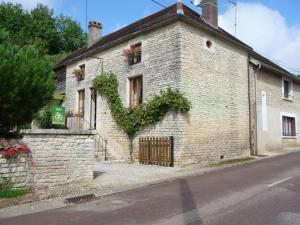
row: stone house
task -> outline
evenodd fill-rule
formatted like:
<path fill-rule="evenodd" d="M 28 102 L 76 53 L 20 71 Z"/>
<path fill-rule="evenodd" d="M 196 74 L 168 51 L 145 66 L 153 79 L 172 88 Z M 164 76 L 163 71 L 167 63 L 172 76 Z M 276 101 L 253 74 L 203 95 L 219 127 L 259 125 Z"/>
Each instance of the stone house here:
<path fill-rule="evenodd" d="M 228 33 L 218 26 L 218 7 L 217 0 L 203 0 L 202 16 L 180 2 L 105 36 L 101 36 L 102 24 L 90 21 L 88 46 L 75 51 L 55 66 L 54 70 L 64 78 L 66 99 L 64 105 L 69 112 L 68 127 L 73 128 L 94 129 L 101 139 L 105 139 L 109 154 L 121 159 L 129 159 L 129 140 L 123 131 L 118 128 L 111 115 L 105 97 L 94 91 L 92 87 L 92 80 L 102 72 L 100 70 L 111 71 L 118 76 L 119 90 L 124 106 L 128 107 L 146 102 L 161 91 L 170 88 L 178 89 L 192 102 L 192 110 L 187 114 L 169 113 L 161 123 L 143 128 L 134 139 L 134 158 L 138 158 L 139 144 L 139 137 L 156 136 L 174 136 L 174 165 L 183 165 L 195 163 L 202 163 L 224 159 L 260 154 L 270 150 L 283 150 L 288 147 L 299 147 L 300 141 L 297 131 L 298 123 L 297 116 L 300 112 L 300 81 L 287 71 L 255 52 L 252 48 Z M 124 60 L 123 51 L 129 47 L 140 50 L 140 56 L 131 61 Z M 73 73 L 75 69 L 83 73 L 75 79 Z"/>

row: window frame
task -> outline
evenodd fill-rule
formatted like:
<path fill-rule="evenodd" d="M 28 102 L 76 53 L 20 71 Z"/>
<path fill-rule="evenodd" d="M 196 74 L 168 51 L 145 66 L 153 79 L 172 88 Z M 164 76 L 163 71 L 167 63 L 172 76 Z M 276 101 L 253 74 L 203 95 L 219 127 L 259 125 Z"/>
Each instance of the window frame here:
<path fill-rule="evenodd" d="M 284 77 L 282 79 L 282 99 L 289 101 L 293 101 L 293 96 L 294 98 L 293 91 L 293 83 L 291 79 Z M 286 91 L 286 83 L 288 83 L 288 91 Z"/>
<path fill-rule="evenodd" d="M 281 127 L 281 134 L 282 138 L 287 139 L 293 139 L 297 138 L 298 133 L 297 130 L 297 121 L 296 114 L 292 113 L 281 113 L 280 119 Z M 286 135 L 284 132 L 284 118 L 290 118 L 294 120 L 294 129 L 291 133 L 290 135 Z"/>
<path fill-rule="evenodd" d="M 82 81 L 85 80 L 85 74 L 86 70 L 85 72 L 86 68 L 85 64 L 81 64 L 80 66 L 79 64 L 79 69 L 81 70 L 81 74 L 79 79 L 78 80 L 78 81 Z"/>
<path fill-rule="evenodd" d="M 78 90 L 78 100 L 77 98 L 78 103 L 77 114 L 78 112 L 78 117 L 84 118 L 85 114 L 85 89 L 80 89 L 82 90 Z M 82 116 L 81 113 L 81 101 L 82 103 Z M 83 93 L 82 95 L 81 97 L 81 93 Z"/>
<path fill-rule="evenodd" d="M 142 61 L 142 42 L 137 42 L 133 44 L 131 44 L 130 43 L 129 48 L 138 48 L 139 46 L 140 50 L 140 54 L 139 55 L 132 58 L 133 59 L 129 58 L 128 57 L 128 62 L 129 66 L 134 66 L 132 65 L 140 64 Z M 134 62 L 136 58 L 136 60 L 138 61 Z"/>
<path fill-rule="evenodd" d="M 139 106 L 142 104 L 143 104 L 144 89 L 143 84 L 143 75 L 139 75 L 135 76 L 128 78 L 129 86 L 129 108 L 131 108 Z M 136 88 L 137 98 L 135 101 L 137 103 L 133 104 L 134 101 L 132 93 L 133 93 L 133 83 L 135 80 L 139 81 L 136 85 L 135 90 Z"/>

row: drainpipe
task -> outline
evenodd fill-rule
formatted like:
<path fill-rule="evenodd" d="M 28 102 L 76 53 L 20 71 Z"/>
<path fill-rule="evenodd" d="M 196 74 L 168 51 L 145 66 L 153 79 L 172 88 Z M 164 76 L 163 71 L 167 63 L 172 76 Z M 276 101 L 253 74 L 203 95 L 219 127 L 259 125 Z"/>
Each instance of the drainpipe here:
<path fill-rule="evenodd" d="M 253 62 L 249 56 L 248 76 L 248 83 L 249 81 L 248 90 L 249 102 L 249 106 L 250 128 L 250 135 L 252 130 L 251 127 L 252 123 L 251 118 L 251 99 L 250 82 L 250 78 L 251 80 L 250 73 L 250 64 L 253 64 L 254 66 L 254 104 L 255 122 L 254 120 L 255 126 L 255 151 L 251 151 L 251 154 L 257 157 L 258 153 L 257 146 L 258 148 L 257 141 L 257 116 L 258 118 L 257 109 L 257 75 L 258 71 L 260 71 L 262 67 L 260 62 L 256 61 L 257 62 Z M 250 141 L 251 147 L 252 149 L 252 140 L 251 136 L 250 136 Z"/>

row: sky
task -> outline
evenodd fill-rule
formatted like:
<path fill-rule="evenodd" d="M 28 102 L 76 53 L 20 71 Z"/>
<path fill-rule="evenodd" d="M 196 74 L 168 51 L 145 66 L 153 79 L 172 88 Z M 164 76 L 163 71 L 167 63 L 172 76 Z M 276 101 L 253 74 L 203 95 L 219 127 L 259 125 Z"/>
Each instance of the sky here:
<path fill-rule="evenodd" d="M 237 14 L 237 37 L 251 46 L 260 53 L 274 61 L 284 66 L 294 73 L 300 74 L 300 62 L 299 58 L 300 46 L 300 0 L 239 0 Z M 123 27 L 135 21 L 162 9 L 162 7 L 149 0 L 88 0 L 87 15 L 87 21 L 92 20 L 100 21 L 103 25 L 103 35 L 110 33 Z M 4 0 L 6 1 L 22 3 L 25 9 L 30 10 L 39 2 L 45 4 L 54 9 L 56 15 L 64 14 L 71 17 L 79 22 L 85 31 L 86 29 L 86 0 Z M 234 9 L 228 0 L 219 0 L 219 26 L 231 33 L 234 34 Z M 166 6 L 176 3 L 176 0 L 155 0 Z M 190 2 L 190 0 L 182 0 L 185 4 L 200 13 L 200 8 L 195 8 Z"/>

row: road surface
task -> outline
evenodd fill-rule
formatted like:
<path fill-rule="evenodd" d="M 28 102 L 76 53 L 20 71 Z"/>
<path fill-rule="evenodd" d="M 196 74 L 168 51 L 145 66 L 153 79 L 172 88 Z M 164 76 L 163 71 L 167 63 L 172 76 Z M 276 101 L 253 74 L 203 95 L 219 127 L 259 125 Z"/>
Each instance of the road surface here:
<path fill-rule="evenodd" d="M 213 172 L 198 176 L 183 178 L 150 186 L 136 190 L 124 192 L 104 197 L 91 202 L 43 212 L 10 218 L 2 219 L 0 214 L 0 225 L 7 225 L 103 225 L 148 225 L 152 224 L 163 225 L 258 225 L 300 225 L 300 152 L 278 157 Z M 126 170 L 123 175 L 126 176 Z"/>

